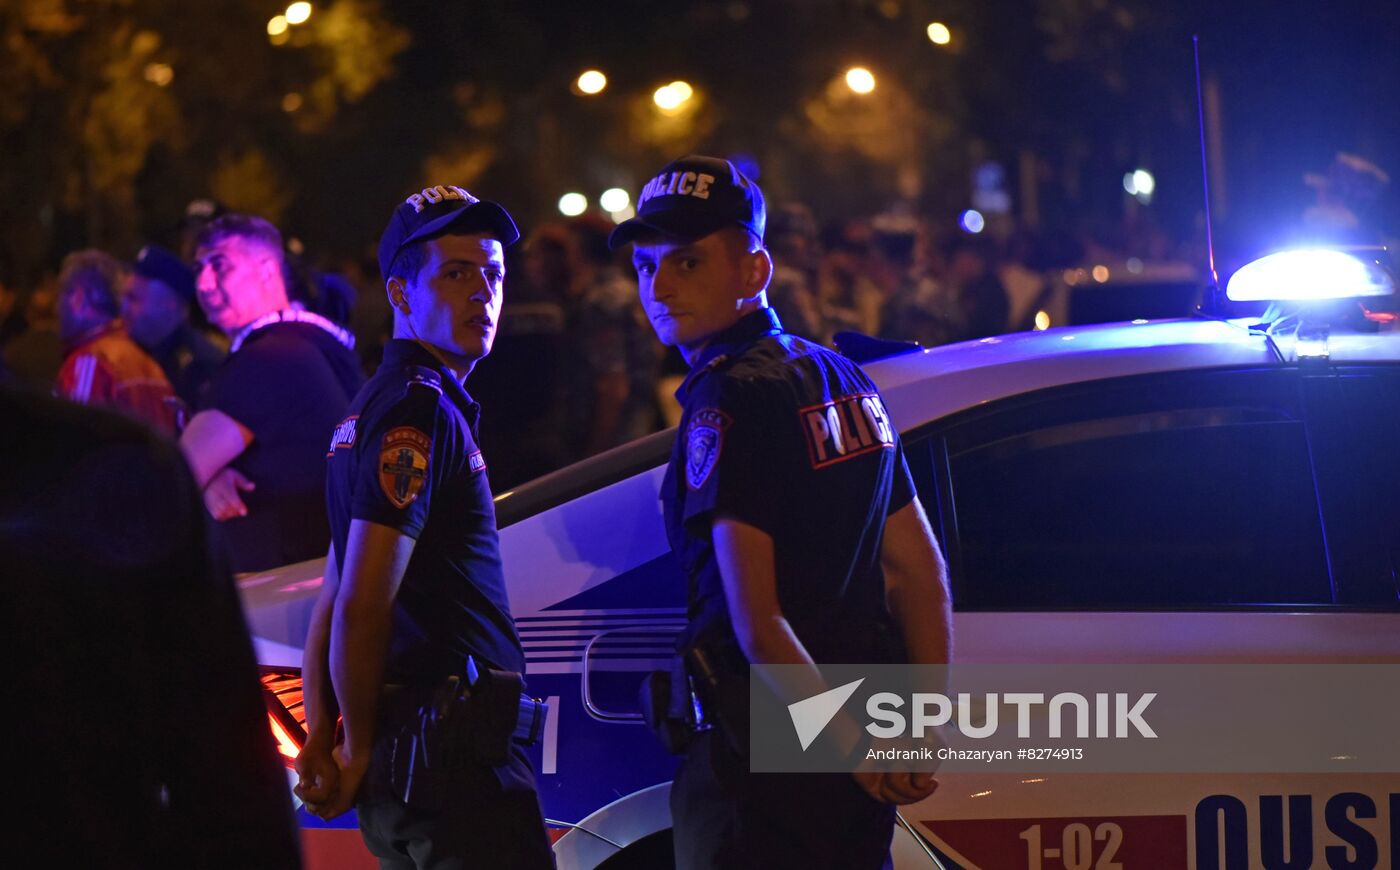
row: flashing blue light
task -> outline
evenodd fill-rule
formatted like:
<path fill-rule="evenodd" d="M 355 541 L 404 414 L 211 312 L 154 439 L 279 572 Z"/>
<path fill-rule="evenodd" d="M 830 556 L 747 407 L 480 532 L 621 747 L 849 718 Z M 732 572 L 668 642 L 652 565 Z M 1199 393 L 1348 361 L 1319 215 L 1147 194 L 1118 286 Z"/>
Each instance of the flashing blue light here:
<path fill-rule="evenodd" d="M 982 232 L 985 227 L 985 220 L 982 214 L 973 208 L 962 212 L 959 218 L 959 224 L 963 230 L 971 234 L 976 234 Z"/>
<path fill-rule="evenodd" d="M 1243 266 L 1232 275 L 1227 284 L 1227 298 L 1239 302 L 1268 301 L 1315 301 L 1391 295 L 1395 293 L 1395 281 L 1376 262 L 1338 250 L 1311 249 L 1280 252 L 1268 255 Z"/>

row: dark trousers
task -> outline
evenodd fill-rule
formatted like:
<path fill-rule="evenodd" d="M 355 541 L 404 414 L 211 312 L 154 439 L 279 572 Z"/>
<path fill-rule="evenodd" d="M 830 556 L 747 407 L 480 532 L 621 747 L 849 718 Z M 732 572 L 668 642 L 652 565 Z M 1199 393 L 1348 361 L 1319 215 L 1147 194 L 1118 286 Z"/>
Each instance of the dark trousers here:
<path fill-rule="evenodd" d="M 464 765 L 430 808 L 405 805 L 392 791 L 389 772 L 391 740 L 383 739 L 376 744 L 374 757 L 356 806 L 364 842 L 384 870 L 468 870 L 472 868 L 516 870 L 552 870 L 555 866 L 528 760 L 522 750 L 514 746 L 511 762 L 500 770 L 477 764 Z"/>
<path fill-rule="evenodd" d="M 805 870 L 887 870 L 892 867 L 889 851 L 895 820 L 895 807 L 872 800 L 847 773 L 778 774 L 748 772 L 748 762 L 732 752 L 717 732 L 704 732 L 692 744 L 672 785 L 671 802 L 677 870 L 743 870 L 749 868 L 801 867 Z"/>

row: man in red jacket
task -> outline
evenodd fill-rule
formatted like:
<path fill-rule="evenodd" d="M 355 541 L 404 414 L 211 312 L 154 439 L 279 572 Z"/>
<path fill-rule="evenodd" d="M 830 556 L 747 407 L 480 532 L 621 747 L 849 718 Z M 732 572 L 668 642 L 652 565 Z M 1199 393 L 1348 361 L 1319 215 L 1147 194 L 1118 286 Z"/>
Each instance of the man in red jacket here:
<path fill-rule="evenodd" d="M 56 391 L 60 396 L 82 404 L 104 405 L 127 413 L 167 436 L 175 435 L 178 400 L 160 366 L 131 340 L 119 318 L 119 291 L 126 276 L 118 260 L 99 250 L 84 250 L 69 255 L 64 261 L 59 281 L 60 335 L 68 352 L 57 377 Z"/>

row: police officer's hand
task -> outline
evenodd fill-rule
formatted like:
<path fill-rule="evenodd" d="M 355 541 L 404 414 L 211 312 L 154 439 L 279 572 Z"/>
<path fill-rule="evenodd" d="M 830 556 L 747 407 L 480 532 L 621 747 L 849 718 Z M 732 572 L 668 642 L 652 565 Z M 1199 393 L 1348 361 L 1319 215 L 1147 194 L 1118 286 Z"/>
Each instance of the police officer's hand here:
<path fill-rule="evenodd" d="M 234 518 L 246 516 L 248 512 L 239 492 L 252 492 L 255 488 L 255 484 L 232 467 L 226 467 L 209 481 L 204 490 L 204 501 L 209 512 L 214 519 L 221 522 Z"/>
<path fill-rule="evenodd" d="M 311 813 L 318 814 L 320 810 L 338 792 L 340 781 L 340 768 L 333 757 L 330 749 L 309 741 L 295 760 L 294 768 L 299 779 L 293 790 L 297 797 L 301 799 Z"/>
<path fill-rule="evenodd" d="M 884 771 L 856 771 L 851 774 L 860 786 L 873 798 L 882 803 L 901 805 L 915 803 L 928 797 L 936 791 L 938 784 L 932 773 L 926 772 Z"/>
<path fill-rule="evenodd" d="M 360 787 L 368 768 L 369 755 L 352 757 L 346 753 L 345 745 L 337 746 L 332 755 L 339 772 L 339 784 L 334 794 L 324 803 L 313 810 L 308 804 L 308 809 L 324 820 L 331 820 L 343 814 L 353 807 Z"/>

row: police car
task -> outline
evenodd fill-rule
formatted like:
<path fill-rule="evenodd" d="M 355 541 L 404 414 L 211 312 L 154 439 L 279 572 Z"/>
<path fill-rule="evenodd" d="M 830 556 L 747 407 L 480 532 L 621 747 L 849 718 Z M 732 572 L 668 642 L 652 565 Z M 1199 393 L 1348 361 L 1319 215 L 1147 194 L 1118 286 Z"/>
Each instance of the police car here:
<path fill-rule="evenodd" d="M 1316 251 L 1273 255 L 1239 270 L 1228 285 L 1232 299 L 1273 301 L 1263 317 L 1228 320 L 1209 317 L 1050 329 L 907 353 L 867 363 L 901 434 L 912 473 L 949 561 L 955 599 L 956 656 L 966 662 L 1400 663 L 1400 305 L 1381 253 Z M 683 579 L 665 543 L 658 495 L 673 431 L 645 438 L 497 496 L 502 555 L 528 662 L 529 689 L 550 702 L 551 717 L 534 761 L 560 868 L 657 867 L 669 861 L 667 788 L 675 764 L 641 723 L 634 696 L 643 673 L 664 666 L 684 617 Z M 903 809 L 894 847 L 897 867 L 1045 869 L 1400 867 L 1400 780 L 1393 775 L 989 775 L 947 774 L 930 800 Z M 308 563 L 241 581 L 265 676 L 273 730 L 289 759 L 299 743 L 299 654 L 322 566 Z M 369 865 L 349 816 L 328 827 L 300 809 L 311 867 Z"/>

